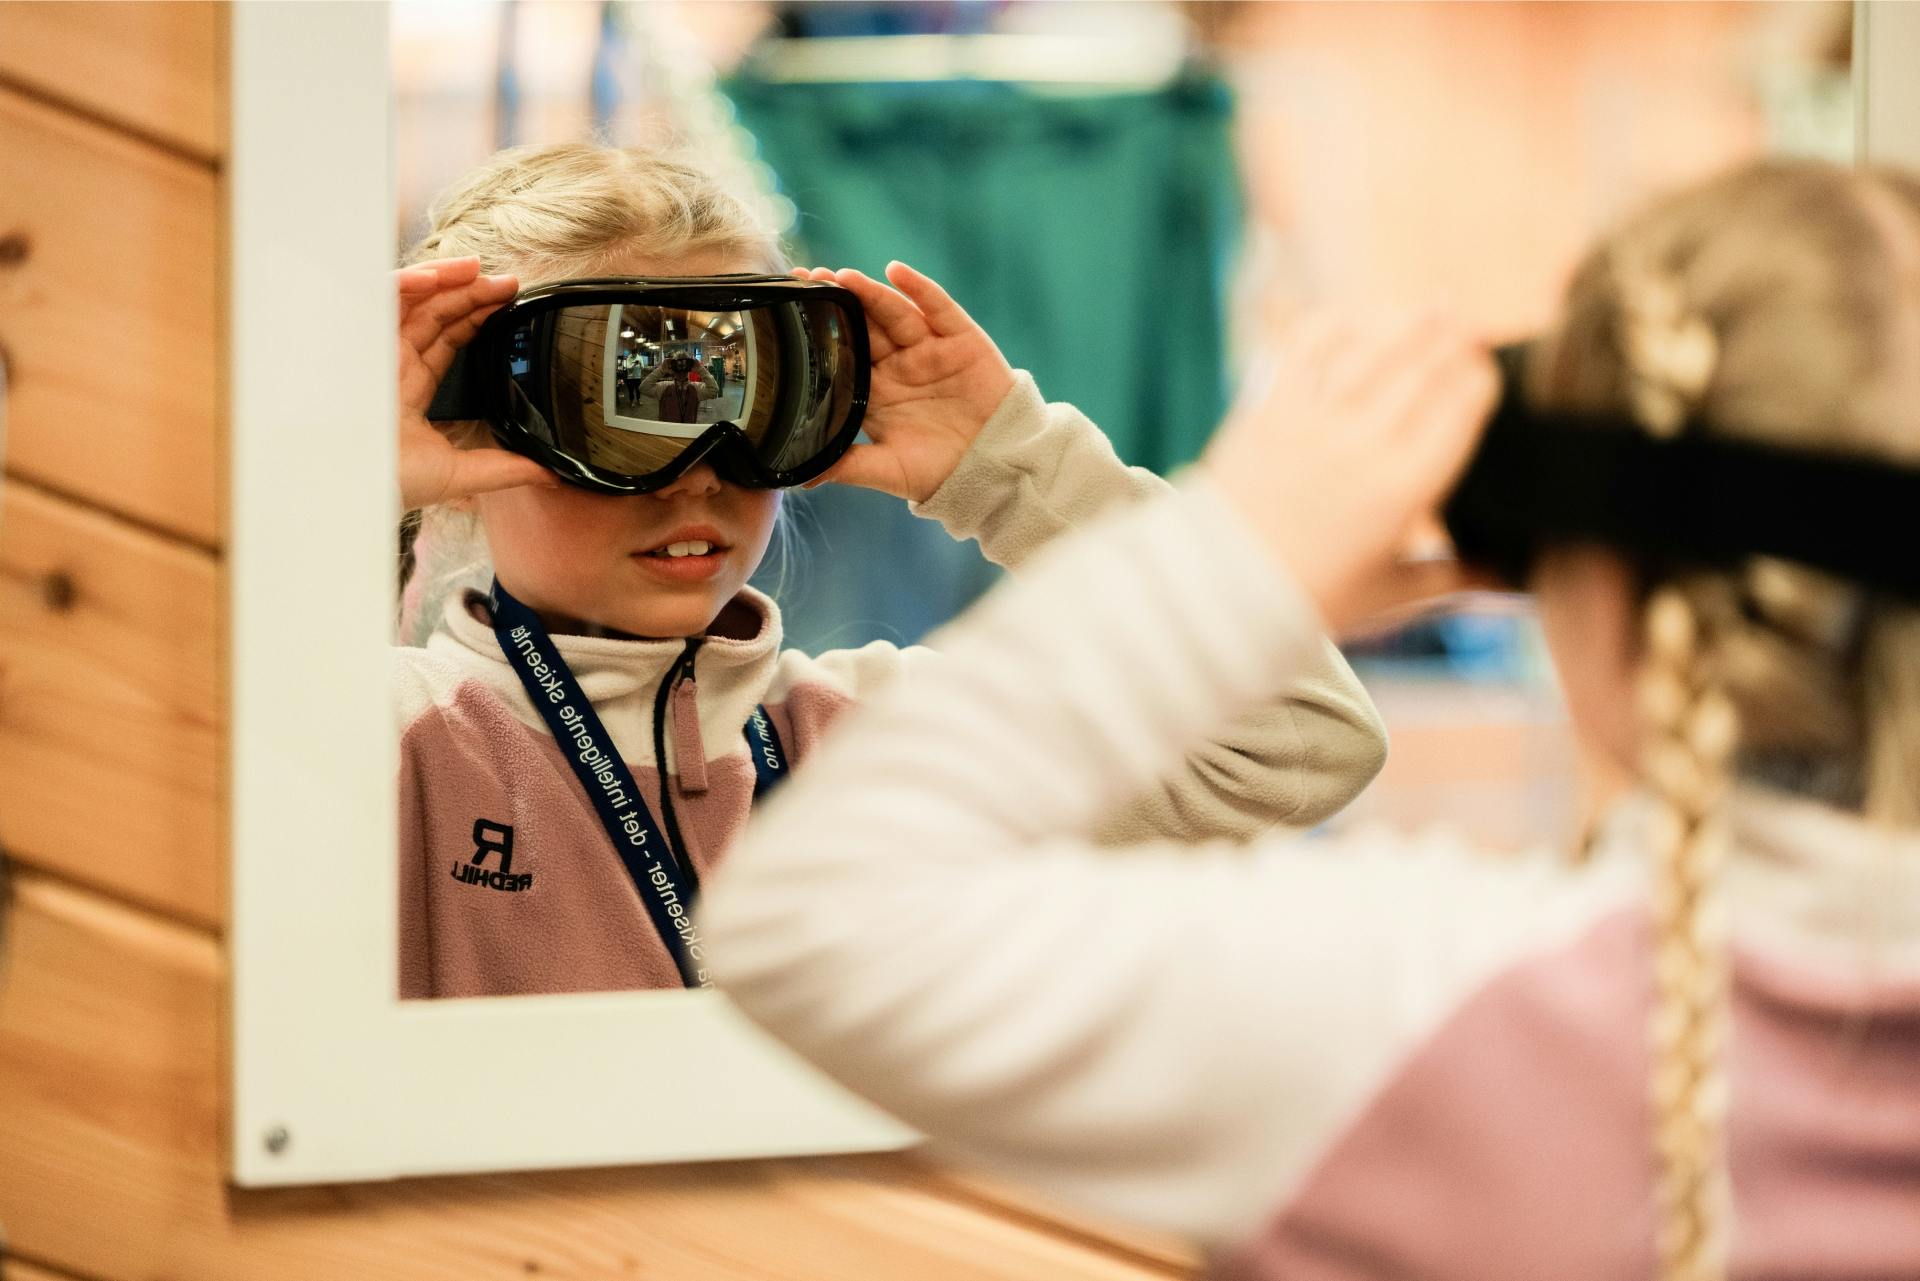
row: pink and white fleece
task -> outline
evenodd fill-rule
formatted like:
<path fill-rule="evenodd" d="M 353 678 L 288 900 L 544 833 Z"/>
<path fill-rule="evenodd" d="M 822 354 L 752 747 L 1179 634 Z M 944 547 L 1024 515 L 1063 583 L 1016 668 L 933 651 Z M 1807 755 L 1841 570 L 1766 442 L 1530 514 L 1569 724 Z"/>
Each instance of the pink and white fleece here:
<path fill-rule="evenodd" d="M 397 718 L 401 728 L 399 893 L 401 994 L 410 998 L 598 991 L 679 986 L 674 966 L 580 785 L 507 664 L 477 598 L 450 601 L 442 625 L 425 647 L 394 650 Z M 665 766 L 687 852 L 704 881 L 746 825 L 755 777 L 742 729 L 756 705 L 766 705 L 789 757 L 803 767 L 844 710 L 884 688 L 910 686 L 942 660 L 933 650 L 878 643 L 812 657 L 783 649 L 775 602 L 750 589 L 737 602 L 760 621 L 751 639 L 706 638 L 694 663 L 694 678 L 672 694 Z M 1308 825 L 1339 809 L 1371 779 L 1384 757 L 1384 734 L 1371 704 L 1332 645 L 1320 639 L 1296 679 L 1192 751 L 1184 767 L 1134 790 L 1103 833 L 1107 840 L 1251 838 L 1278 824 Z M 952 476 L 918 511 L 1017 573 L 1031 552 L 1112 509 L 1137 504 L 1169 489 L 1159 477 L 1122 465 L 1099 430 L 1069 406 L 1046 404 L 1023 374 Z M 683 650 L 683 642 L 554 637 L 631 771 L 657 823 L 660 769 L 653 750 L 653 711 L 658 685 Z M 1086 675 L 1067 652 L 1053 679 L 1079 685 Z M 868 785 L 857 773 L 832 781 L 832 789 L 851 796 Z"/>
<path fill-rule="evenodd" d="M 834 1076 L 932 1137 L 945 1152 L 1108 1212 L 1193 1235 L 1211 1249 L 1220 1281 L 1525 1281 L 1652 1276 L 1654 1204 L 1645 1028 L 1650 994 L 1645 801 L 1623 803 L 1584 866 L 1547 852 L 1519 859 L 1382 831 L 1248 846 L 1159 838 L 1113 849 L 1093 840 L 1118 798 L 1178 774 L 1193 748 L 1286 688 L 1320 653 L 1312 609 L 1226 503 L 1198 478 L 1059 544 L 941 634 L 942 665 L 858 710 L 758 821 L 708 888 L 701 914 L 719 982 L 749 1014 Z M 1732 1275 L 1740 1280 L 1920 1278 L 1920 832 L 1887 831 L 1813 804 L 1749 789 L 1734 798 L 1727 892 L 1737 943 L 1730 1152 L 1736 1215 Z"/>

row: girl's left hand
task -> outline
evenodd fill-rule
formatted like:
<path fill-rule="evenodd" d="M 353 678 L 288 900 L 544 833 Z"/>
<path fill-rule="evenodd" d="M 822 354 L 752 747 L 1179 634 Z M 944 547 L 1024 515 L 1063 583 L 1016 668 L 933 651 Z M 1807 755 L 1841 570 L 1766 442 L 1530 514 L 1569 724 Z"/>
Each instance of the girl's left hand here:
<path fill-rule="evenodd" d="M 839 284 L 857 295 L 866 312 L 872 365 L 868 405 L 863 428 L 873 444 L 855 444 L 830 470 L 812 484 L 835 482 L 873 489 L 917 502 L 926 501 L 944 483 L 1014 384 L 1013 371 L 992 340 L 937 283 L 897 260 L 886 268 L 893 289 L 852 269 L 797 269 L 797 277 Z"/>

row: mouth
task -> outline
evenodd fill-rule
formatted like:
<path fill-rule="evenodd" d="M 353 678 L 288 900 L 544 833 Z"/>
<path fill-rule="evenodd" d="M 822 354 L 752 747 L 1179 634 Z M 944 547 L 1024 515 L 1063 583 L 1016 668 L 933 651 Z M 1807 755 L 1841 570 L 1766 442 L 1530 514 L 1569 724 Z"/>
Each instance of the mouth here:
<path fill-rule="evenodd" d="M 632 553 L 631 559 L 653 574 L 677 581 L 697 581 L 711 576 L 723 566 L 731 549 L 716 529 L 706 526 L 692 526 L 674 530 L 651 546 Z"/>
<path fill-rule="evenodd" d="M 672 530 L 665 537 L 634 553 L 634 555 L 651 558 L 674 559 L 722 554 L 731 548 L 712 526 L 691 525 Z"/>

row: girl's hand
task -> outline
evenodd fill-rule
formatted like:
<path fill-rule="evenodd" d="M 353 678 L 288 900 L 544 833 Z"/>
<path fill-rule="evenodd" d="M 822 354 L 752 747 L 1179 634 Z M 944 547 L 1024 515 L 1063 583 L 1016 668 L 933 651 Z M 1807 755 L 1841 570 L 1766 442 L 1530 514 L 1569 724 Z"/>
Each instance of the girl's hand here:
<path fill-rule="evenodd" d="M 814 484 L 835 482 L 873 489 L 923 503 L 944 483 L 1013 385 L 1013 371 L 992 340 L 937 283 L 902 263 L 892 262 L 886 272 L 897 291 L 854 270 L 798 269 L 795 276 L 840 284 L 859 297 L 867 317 L 872 366 L 868 407 L 863 427 L 873 444 L 856 444 Z"/>
<path fill-rule="evenodd" d="M 518 281 L 512 276 L 481 276 L 477 257 L 436 260 L 394 272 L 399 302 L 399 476 L 403 505 L 409 510 L 462 499 L 476 494 L 525 485 L 552 486 L 561 482 L 552 473 L 531 459 L 493 446 L 460 449 L 425 417 L 456 350 L 470 341 L 486 318 L 516 295 Z"/>
<path fill-rule="evenodd" d="M 1415 526 L 1430 516 L 1458 476 L 1494 402 L 1499 379 L 1487 350 L 1464 331 L 1438 317 L 1377 314 L 1363 317 L 1309 314 L 1290 324 L 1201 463 L 1213 482 L 1294 574 L 1336 634 L 1391 595 L 1396 558 Z"/>

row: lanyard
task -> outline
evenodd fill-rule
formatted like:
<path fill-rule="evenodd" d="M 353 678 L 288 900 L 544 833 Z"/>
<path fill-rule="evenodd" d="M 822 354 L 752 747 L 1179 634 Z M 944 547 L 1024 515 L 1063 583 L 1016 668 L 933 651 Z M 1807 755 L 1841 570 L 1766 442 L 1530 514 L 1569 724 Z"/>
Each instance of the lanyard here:
<path fill-rule="evenodd" d="M 693 915 L 693 892 L 689 877 L 642 801 L 640 790 L 597 715 L 535 613 L 494 582 L 491 595 L 493 627 L 502 650 L 597 813 L 656 930 L 687 987 L 711 987 L 704 959 L 704 944 Z M 745 730 L 756 773 L 754 797 L 762 798 L 789 770 L 775 727 L 764 707 L 757 707 Z"/>
<path fill-rule="evenodd" d="M 786 775 L 786 758 L 776 730 L 763 705 L 756 708 L 749 720 L 746 729 L 750 755 L 755 769 L 754 800 L 761 801 Z"/>

